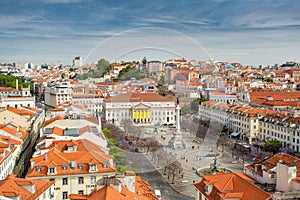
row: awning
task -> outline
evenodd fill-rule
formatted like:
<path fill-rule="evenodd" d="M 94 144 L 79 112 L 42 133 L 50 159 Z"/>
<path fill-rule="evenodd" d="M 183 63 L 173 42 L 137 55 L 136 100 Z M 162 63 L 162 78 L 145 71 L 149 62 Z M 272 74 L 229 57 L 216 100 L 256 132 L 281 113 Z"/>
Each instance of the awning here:
<path fill-rule="evenodd" d="M 239 133 L 238 132 L 234 132 L 230 134 L 232 135 L 231 136 L 235 137 L 239 135 Z"/>

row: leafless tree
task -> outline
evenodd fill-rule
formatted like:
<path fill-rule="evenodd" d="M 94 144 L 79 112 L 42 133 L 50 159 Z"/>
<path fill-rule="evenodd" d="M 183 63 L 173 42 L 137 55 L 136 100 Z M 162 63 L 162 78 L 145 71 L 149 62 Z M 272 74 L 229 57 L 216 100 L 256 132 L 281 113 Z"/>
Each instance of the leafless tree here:
<path fill-rule="evenodd" d="M 172 178 L 172 183 L 174 184 L 176 174 L 179 175 L 180 175 L 180 172 L 181 174 L 183 168 L 182 167 L 181 163 L 176 160 L 177 161 L 175 161 L 168 165 L 167 169 L 168 171 L 168 177 L 169 179 L 171 174 Z"/>
<path fill-rule="evenodd" d="M 217 149 L 220 145 L 222 148 L 222 152 L 224 152 L 224 148 L 227 144 L 227 140 L 228 141 L 226 137 L 227 136 L 221 136 L 218 138 L 217 145 Z"/>
<path fill-rule="evenodd" d="M 148 137 L 143 139 L 144 143 L 146 147 L 146 153 L 148 153 L 150 151 L 155 151 L 163 146 L 157 141 L 157 140 L 153 135 L 152 137 Z"/>
<path fill-rule="evenodd" d="M 125 133 L 129 135 L 132 141 L 140 142 L 138 141 L 141 140 L 143 136 L 143 131 L 142 127 L 136 125 L 131 121 L 133 120 L 128 119 L 124 119 L 120 122 L 120 126 L 124 128 Z"/>

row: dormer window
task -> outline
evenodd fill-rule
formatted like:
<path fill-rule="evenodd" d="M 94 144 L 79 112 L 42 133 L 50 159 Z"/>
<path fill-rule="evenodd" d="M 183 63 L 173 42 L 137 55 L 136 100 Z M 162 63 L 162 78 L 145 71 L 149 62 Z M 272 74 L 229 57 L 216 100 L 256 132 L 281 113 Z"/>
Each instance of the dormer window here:
<path fill-rule="evenodd" d="M 67 165 L 63 165 L 62 168 L 62 170 L 67 170 Z"/>
<path fill-rule="evenodd" d="M 78 169 L 81 170 L 83 169 L 83 164 L 78 164 Z"/>
<path fill-rule="evenodd" d="M 37 168 L 36 166 L 36 171 L 39 172 L 43 171 L 42 170 L 42 169 L 39 165 Z"/>
<path fill-rule="evenodd" d="M 76 161 L 72 160 L 70 164 L 70 167 L 73 171 L 76 167 Z"/>
<path fill-rule="evenodd" d="M 207 194 L 208 190 L 208 185 L 205 185 L 205 191 Z"/>
<path fill-rule="evenodd" d="M 97 164 L 94 164 L 90 165 L 89 171 L 91 172 L 95 172 L 97 170 L 96 165 Z"/>
<path fill-rule="evenodd" d="M 69 152 L 75 152 L 77 150 L 77 146 L 75 145 L 73 146 L 69 146 L 68 149 Z"/>
<path fill-rule="evenodd" d="M 55 167 L 49 167 L 48 175 L 49 174 L 55 174 L 56 172 L 56 171 Z"/>
<path fill-rule="evenodd" d="M 10 144 L 10 149 L 13 149 L 15 145 L 16 144 Z"/>
<path fill-rule="evenodd" d="M 107 168 L 107 163 L 103 163 L 103 168 Z"/>

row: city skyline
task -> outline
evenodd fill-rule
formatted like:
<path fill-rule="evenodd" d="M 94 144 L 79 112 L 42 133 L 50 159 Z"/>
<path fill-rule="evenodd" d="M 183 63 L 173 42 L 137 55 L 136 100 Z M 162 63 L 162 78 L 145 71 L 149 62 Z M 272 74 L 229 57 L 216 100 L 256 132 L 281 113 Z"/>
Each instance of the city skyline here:
<path fill-rule="evenodd" d="M 1 27 L 0 36 L 1 48 L 0 63 L 9 62 L 58 63 L 71 64 L 74 57 L 79 55 L 83 57 L 84 64 L 94 62 L 103 57 L 110 61 L 133 60 L 142 60 L 144 55 L 149 60 L 156 59 L 164 61 L 172 57 L 201 60 L 213 59 L 221 61 L 239 62 L 244 65 L 271 65 L 276 63 L 280 64 L 292 60 L 299 61 L 297 51 L 300 44 L 298 39 L 300 23 L 300 15 L 297 11 L 300 6 L 296 1 L 224 1 L 220 0 L 204 1 L 178 1 L 174 4 L 171 0 L 162 2 L 156 1 L 146 2 L 140 1 L 115 1 L 111 2 L 90 0 L 86 1 L 78 0 L 71 0 L 1 1 L 0 14 Z"/>

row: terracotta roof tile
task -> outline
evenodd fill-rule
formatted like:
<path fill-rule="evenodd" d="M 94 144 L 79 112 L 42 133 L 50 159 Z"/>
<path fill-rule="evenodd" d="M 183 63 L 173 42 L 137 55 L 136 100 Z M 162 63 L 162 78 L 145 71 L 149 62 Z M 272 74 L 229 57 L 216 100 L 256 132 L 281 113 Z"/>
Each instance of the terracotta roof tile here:
<path fill-rule="evenodd" d="M 240 175 L 236 173 L 218 173 L 211 175 L 204 175 L 202 181 L 194 185 L 197 189 L 209 199 L 232 198 L 239 198 L 242 200 L 265 200 L 270 198 L 270 194 L 267 193 L 251 183 L 248 180 L 243 178 L 247 175 L 240 176 Z M 207 195 L 205 191 L 205 184 L 214 186 L 210 195 Z"/>
<path fill-rule="evenodd" d="M 55 183 L 51 181 L 37 180 L 28 180 L 14 177 L 16 176 L 14 175 L 10 175 L 5 179 L 0 181 L 0 195 L 8 197 L 13 197 L 20 196 L 20 199 L 25 200 L 35 199 L 39 197 L 42 194 L 50 187 Z M 35 185 L 35 191 L 33 194 L 22 187 L 24 185 Z"/>
<path fill-rule="evenodd" d="M 160 102 L 173 101 L 156 93 L 127 93 L 125 94 L 120 94 L 106 98 L 103 100 L 106 102 Z"/>
<path fill-rule="evenodd" d="M 47 153 L 33 157 L 31 161 L 35 162 L 35 167 L 38 166 L 42 167 L 41 172 L 37 172 L 34 167 L 30 169 L 26 177 L 36 177 L 47 176 L 48 167 L 56 167 L 57 174 L 62 175 L 81 174 L 85 174 L 89 173 L 89 164 L 97 164 L 98 173 L 103 172 L 114 172 L 117 170 L 109 164 L 110 162 L 109 160 L 113 158 L 112 156 L 102 151 L 102 147 L 94 143 L 84 139 L 81 140 L 61 140 L 55 141 L 44 150 L 49 149 Z M 62 165 L 66 165 L 70 166 L 71 161 L 75 161 L 77 166 L 77 164 L 83 164 L 83 170 L 76 167 L 72 170 L 69 166 L 67 170 L 62 170 Z M 74 144 L 75 150 L 71 150 L 67 147 L 71 145 L 70 144 Z M 107 164 L 107 167 L 104 167 L 103 163 Z"/>
<path fill-rule="evenodd" d="M 55 117 L 50 119 L 46 121 L 44 126 L 46 127 L 48 125 L 52 123 L 57 120 L 63 120 L 66 118 L 63 116 L 57 116 Z"/>

